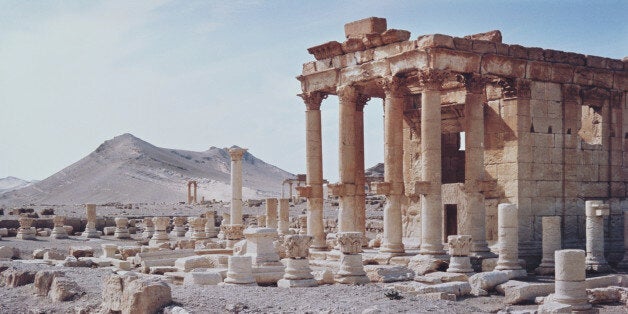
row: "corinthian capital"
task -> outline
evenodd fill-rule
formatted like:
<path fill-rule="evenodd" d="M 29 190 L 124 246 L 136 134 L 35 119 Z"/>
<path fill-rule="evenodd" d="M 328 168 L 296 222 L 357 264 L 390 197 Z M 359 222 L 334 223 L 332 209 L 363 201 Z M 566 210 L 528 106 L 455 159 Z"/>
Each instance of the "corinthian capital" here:
<path fill-rule="evenodd" d="M 448 77 L 450 73 L 447 71 L 438 70 L 430 69 L 426 69 L 424 70 L 419 70 L 417 74 L 418 80 L 423 87 L 428 90 L 440 90 L 444 81 Z"/>
<path fill-rule="evenodd" d="M 468 93 L 477 94 L 482 94 L 487 83 L 488 83 L 492 80 L 490 79 L 479 75 L 475 75 L 471 73 L 465 73 L 456 75 L 456 80 L 461 83 L 463 83 Z"/>
<path fill-rule="evenodd" d="M 320 110 L 320 105 L 321 107 L 322 100 L 327 98 L 327 94 L 323 92 L 311 92 L 307 93 L 300 94 L 297 96 L 301 97 L 304 101 L 306 105 L 307 110 Z"/>
<path fill-rule="evenodd" d="M 338 86 L 336 90 L 337 94 L 337 96 L 343 101 L 357 102 L 358 93 L 355 87 L 348 85 L 341 85 L 343 86 Z"/>
<path fill-rule="evenodd" d="M 386 96 L 387 97 L 403 96 L 406 92 L 406 80 L 403 78 L 394 76 L 390 77 L 386 77 L 381 79 L 377 81 L 377 84 L 383 89 Z"/>
<path fill-rule="evenodd" d="M 363 109 L 366 104 L 371 98 L 370 96 L 362 94 L 359 94 L 357 98 L 356 107 L 356 111 L 363 111 Z"/>

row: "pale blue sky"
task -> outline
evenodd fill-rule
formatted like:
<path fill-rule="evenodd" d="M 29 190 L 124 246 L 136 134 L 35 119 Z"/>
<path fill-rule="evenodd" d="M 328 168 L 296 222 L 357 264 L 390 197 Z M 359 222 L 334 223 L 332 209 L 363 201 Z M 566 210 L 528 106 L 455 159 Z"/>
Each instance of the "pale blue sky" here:
<path fill-rule="evenodd" d="M 562 50 L 622 59 L 628 55 L 628 1 L 252 1 L 0 1 L 0 178 L 11 175 L 25 179 L 43 179 L 85 156 L 107 139 L 128 132 L 158 146 L 200 151 L 212 146 L 224 147 L 234 145 L 248 147 L 254 155 L 293 173 L 304 173 L 304 106 L 297 96 L 301 88 L 295 77 L 301 72 L 301 64 L 313 59 L 306 48 L 331 40 L 343 41 L 343 23 L 371 16 L 387 18 L 389 28 L 410 30 L 412 39 L 423 34 L 440 33 L 459 36 L 500 28 L 505 43 Z M 337 179 L 337 99 L 331 97 L 323 104 L 324 158 L 325 178 Z M 381 100 L 372 100 L 365 110 L 366 138 L 366 166 L 383 160 Z"/>

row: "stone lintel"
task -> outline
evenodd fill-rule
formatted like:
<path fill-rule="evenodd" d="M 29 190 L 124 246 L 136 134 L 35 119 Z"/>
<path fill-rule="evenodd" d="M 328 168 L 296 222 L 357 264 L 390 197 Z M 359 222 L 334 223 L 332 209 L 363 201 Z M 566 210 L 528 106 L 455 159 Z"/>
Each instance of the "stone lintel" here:
<path fill-rule="evenodd" d="M 391 183 L 389 182 L 375 182 L 371 185 L 373 186 L 373 190 L 375 194 L 384 195 L 389 195 L 391 191 Z"/>
<path fill-rule="evenodd" d="M 308 48 L 307 51 L 314 56 L 316 60 L 320 60 L 335 57 L 333 56 L 338 56 L 343 54 L 342 46 L 339 42 L 335 41 L 331 41 L 326 43 L 312 47 Z"/>
<path fill-rule="evenodd" d="M 357 37 L 363 37 L 367 34 L 377 33 L 380 34 L 387 30 L 387 22 L 385 18 L 370 17 L 363 19 L 347 23 L 344 25 L 344 29 L 346 38 Z"/>
<path fill-rule="evenodd" d="M 297 194 L 299 197 L 310 198 L 312 195 L 312 188 L 309 184 L 308 186 L 297 186 L 296 188 Z"/>

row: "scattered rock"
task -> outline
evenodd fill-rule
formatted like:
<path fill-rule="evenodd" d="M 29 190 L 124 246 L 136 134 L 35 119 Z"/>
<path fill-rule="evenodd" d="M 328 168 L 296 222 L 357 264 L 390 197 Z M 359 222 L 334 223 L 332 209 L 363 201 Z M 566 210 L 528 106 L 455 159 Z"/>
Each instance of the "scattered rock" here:
<path fill-rule="evenodd" d="M 615 286 L 611 286 L 611 287 L 587 289 L 587 293 L 588 297 L 590 303 L 594 304 L 607 303 L 620 302 L 628 306 L 628 288 L 621 287 Z"/>
<path fill-rule="evenodd" d="M 81 292 L 79 287 L 77 283 L 67 277 L 57 276 L 52 281 L 49 294 L 52 300 L 57 302 L 62 301 L 68 301 L 73 299 L 77 295 Z"/>
<path fill-rule="evenodd" d="M 64 276 L 64 272 L 57 270 L 41 270 L 36 273 L 34 280 L 34 285 L 33 287 L 36 295 L 41 296 L 47 296 L 50 290 L 50 288 L 54 278 Z"/>
<path fill-rule="evenodd" d="M 20 270 L 12 268 L 1 273 L 1 274 L 7 287 L 15 287 L 22 286 L 33 283 L 35 278 L 36 272 L 27 270 Z"/>
<path fill-rule="evenodd" d="M 321 271 L 313 271 L 312 273 L 314 277 L 315 280 L 317 281 L 318 285 L 333 284 L 335 283 L 333 273 L 329 269 L 325 269 Z"/>
<path fill-rule="evenodd" d="M 46 260 L 62 260 L 66 259 L 67 256 L 64 254 L 60 252 L 50 250 L 50 251 L 45 252 L 43 255 L 43 259 Z"/>
<path fill-rule="evenodd" d="M 472 294 L 478 296 L 488 295 L 488 292 L 493 290 L 497 285 L 504 283 L 511 279 L 522 277 L 524 277 L 528 274 L 523 270 L 518 270 L 514 271 L 510 270 L 508 271 L 495 271 L 479 273 L 473 275 L 469 278 L 469 282 L 472 288 Z"/>
<path fill-rule="evenodd" d="M 33 258 L 36 259 L 43 259 L 44 253 L 48 252 L 51 250 L 47 248 L 43 248 L 45 249 L 37 249 L 33 250 Z"/>
<path fill-rule="evenodd" d="M 132 281 L 128 284 L 124 285 L 121 304 L 121 309 L 123 313 L 155 313 L 160 309 L 172 301 L 171 289 L 168 284 L 161 280 L 156 278 L 141 278 Z"/>
<path fill-rule="evenodd" d="M 71 246 L 69 250 L 69 254 L 73 256 L 78 259 L 78 258 L 83 257 L 93 257 L 94 255 L 94 249 L 88 246 Z"/>
<path fill-rule="evenodd" d="M 73 256 L 67 256 L 63 261 L 58 264 L 59 265 L 65 267 L 92 267 L 93 263 L 93 261 L 88 259 L 77 259 Z"/>
<path fill-rule="evenodd" d="M 422 294 L 439 292 L 456 295 L 458 297 L 468 295 L 471 293 L 471 285 L 467 282 L 451 282 L 439 284 L 420 287 L 417 287 L 413 290 L 418 294 Z"/>
<path fill-rule="evenodd" d="M 15 250 L 17 249 L 7 246 L 0 246 L 0 259 L 10 259 L 14 257 L 15 255 Z"/>
<path fill-rule="evenodd" d="M 364 267 L 371 282 L 381 282 L 386 283 L 391 282 L 406 281 L 414 279 L 414 272 L 406 267 L 402 266 L 391 266 L 369 265 Z"/>

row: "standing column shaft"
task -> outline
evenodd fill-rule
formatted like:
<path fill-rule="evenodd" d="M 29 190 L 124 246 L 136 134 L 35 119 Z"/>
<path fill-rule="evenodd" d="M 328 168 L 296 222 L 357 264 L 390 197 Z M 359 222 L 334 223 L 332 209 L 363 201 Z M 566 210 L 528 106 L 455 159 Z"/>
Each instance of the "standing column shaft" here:
<path fill-rule="evenodd" d="M 242 218 L 242 158 L 247 149 L 239 148 L 235 147 L 229 149 L 229 153 L 231 157 L 231 181 L 232 195 L 230 213 L 230 225 L 240 225 L 243 223 Z"/>
<path fill-rule="evenodd" d="M 281 198 L 280 200 L 279 198 L 279 210 L 278 217 L 279 215 L 278 228 L 278 233 L 281 234 L 288 234 L 289 230 L 289 209 L 290 211 L 289 199 L 285 198 Z"/>
<path fill-rule="evenodd" d="M 624 236 L 624 255 L 622 261 L 618 264 L 618 268 L 621 269 L 628 269 L 628 210 L 624 210 L 623 212 Z"/>
<path fill-rule="evenodd" d="M 518 261 L 518 210 L 517 205 L 505 203 L 498 205 L 498 230 L 499 252 L 499 256 L 495 270 L 518 270 L 522 268 Z"/>
<path fill-rule="evenodd" d="M 421 138 L 422 180 L 430 183 L 429 191 L 424 194 L 421 200 L 421 211 L 422 241 L 420 253 L 424 255 L 444 255 L 443 238 L 443 210 L 441 194 L 442 175 L 441 158 L 441 110 L 440 87 L 445 77 L 444 73 L 428 70 L 419 73 L 419 79 L 423 84 L 425 88 L 422 94 L 421 102 Z"/>
<path fill-rule="evenodd" d="M 547 217 L 542 217 L 542 249 L 543 255 L 541 263 L 536 270 L 536 272 L 543 275 L 553 273 L 555 268 L 555 252 L 562 248 L 561 241 L 561 216 L 549 216 Z"/>
<path fill-rule="evenodd" d="M 360 232 L 364 235 L 366 231 L 365 225 L 366 223 L 366 209 L 365 176 L 364 147 L 364 114 L 363 110 L 366 103 L 371 98 L 361 95 L 359 95 L 356 107 L 355 120 L 356 151 L 355 168 L 355 181 L 356 191 L 355 195 L 356 211 L 356 231 Z"/>
<path fill-rule="evenodd" d="M 350 86 L 340 86 L 337 91 L 340 100 L 339 109 L 339 174 L 342 191 L 340 194 L 338 221 L 338 232 L 351 232 L 356 231 L 356 206 L 355 193 L 356 187 L 355 183 L 356 171 L 356 142 L 355 121 L 357 97 L 358 95 L 354 87 Z"/>
<path fill-rule="evenodd" d="M 484 198 L 480 188 L 484 177 L 484 98 L 483 93 L 486 80 L 480 77 L 468 75 L 460 75 L 458 80 L 464 82 L 467 92 L 465 98 L 465 119 L 466 123 L 465 136 L 465 195 L 467 202 L 467 211 L 466 220 L 463 224 L 472 238 L 471 255 L 479 257 L 488 257 L 492 256 L 486 240 L 486 216 Z"/>
<path fill-rule="evenodd" d="M 306 184 L 310 190 L 310 194 L 307 200 L 307 234 L 313 237 L 311 245 L 313 249 L 326 249 L 326 240 L 324 228 L 323 199 L 323 166 L 322 143 L 321 113 L 320 108 L 322 101 L 327 95 L 317 92 L 300 95 L 306 104 Z"/>
<path fill-rule="evenodd" d="M 268 228 L 272 228 L 277 229 L 278 225 L 277 224 L 277 208 L 278 200 L 275 198 L 267 198 L 266 201 L 266 225 Z"/>
<path fill-rule="evenodd" d="M 193 203 L 197 203 L 197 184 L 195 181 L 193 185 L 194 186 L 193 189 L 194 187 L 193 194 Z"/>
<path fill-rule="evenodd" d="M 586 227 L 586 269 L 599 272 L 607 271 L 610 269 L 604 255 L 604 217 L 608 215 L 608 205 L 604 205 L 603 201 L 597 200 L 585 201 Z"/>
<path fill-rule="evenodd" d="M 389 191 L 386 196 L 387 200 L 384 209 L 384 221 L 383 242 L 380 248 L 380 252 L 389 253 L 404 253 L 404 247 L 402 241 L 402 224 L 401 199 L 404 192 L 403 175 L 403 115 L 404 105 L 403 82 L 397 78 L 385 79 L 382 84 L 385 93 L 384 106 L 384 180 L 389 187 Z"/>
<path fill-rule="evenodd" d="M 555 278 L 555 288 L 554 301 L 564 304 L 572 305 L 572 311 L 586 310 L 592 308 L 588 302 L 585 279 L 586 275 L 585 268 L 585 253 L 581 250 L 560 250 L 555 252 L 556 269 Z"/>

